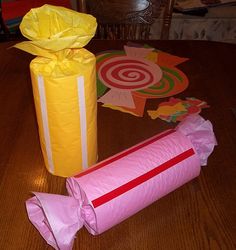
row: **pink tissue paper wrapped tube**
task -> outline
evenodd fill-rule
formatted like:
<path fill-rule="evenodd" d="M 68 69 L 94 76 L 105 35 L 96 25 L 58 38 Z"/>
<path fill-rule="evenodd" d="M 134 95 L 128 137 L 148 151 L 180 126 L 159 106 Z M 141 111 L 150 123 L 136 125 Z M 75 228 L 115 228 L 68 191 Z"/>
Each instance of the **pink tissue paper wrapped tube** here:
<path fill-rule="evenodd" d="M 211 123 L 198 115 L 191 115 L 178 125 L 176 129 L 166 131 L 151 138 L 97 164 L 93 167 L 81 173 L 74 177 L 67 178 L 66 184 L 69 196 L 40 193 L 34 192 L 35 196 L 27 201 L 26 205 L 29 218 L 47 242 L 56 249 L 66 250 L 72 248 L 75 235 L 79 229 L 85 226 L 90 233 L 94 235 L 100 234 L 146 207 L 199 175 L 201 166 L 207 164 L 207 159 L 217 143 L 214 134 Z"/>

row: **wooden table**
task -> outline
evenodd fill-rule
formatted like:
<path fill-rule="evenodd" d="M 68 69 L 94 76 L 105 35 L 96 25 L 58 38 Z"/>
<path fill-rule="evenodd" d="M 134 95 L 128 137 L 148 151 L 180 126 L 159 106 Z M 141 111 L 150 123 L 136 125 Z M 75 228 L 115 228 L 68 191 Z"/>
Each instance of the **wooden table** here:
<path fill-rule="evenodd" d="M 211 107 L 202 111 L 202 116 L 212 121 L 219 145 L 209 159 L 207 167 L 203 167 L 199 177 L 103 234 L 99 236 L 92 236 L 84 228 L 79 232 L 75 241 L 74 249 L 103 250 L 144 250 L 149 249 L 153 250 L 212 249 L 236 249 L 236 205 L 235 201 L 236 185 L 236 118 L 232 111 L 236 106 L 236 69 L 235 65 L 236 53 L 236 46 L 231 44 L 197 41 L 147 41 L 147 43 L 160 49 L 184 57 L 190 57 L 189 61 L 177 66 L 188 75 L 190 82 L 189 88 L 178 97 L 195 97 L 207 101 Z M 34 191 L 65 194 L 65 179 L 53 176 L 46 171 L 40 148 L 29 71 L 29 63 L 33 57 L 26 53 L 13 49 L 6 50 L 13 43 L 0 43 L 0 196 L 0 249 L 21 250 L 51 249 L 28 220 L 24 202 L 31 196 L 30 192 Z M 98 106 L 98 127 L 99 159 L 101 160 L 168 128 L 176 126 L 160 120 L 151 120 L 146 113 L 143 118 L 138 118 L 131 115 Z M 124 42 L 116 41 L 92 41 L 88 47 L 92 52 L 96 52 L 109 49 L 121 49 Z M 161 100 L 148 101 L 146 108 L 155 107 Z"/>

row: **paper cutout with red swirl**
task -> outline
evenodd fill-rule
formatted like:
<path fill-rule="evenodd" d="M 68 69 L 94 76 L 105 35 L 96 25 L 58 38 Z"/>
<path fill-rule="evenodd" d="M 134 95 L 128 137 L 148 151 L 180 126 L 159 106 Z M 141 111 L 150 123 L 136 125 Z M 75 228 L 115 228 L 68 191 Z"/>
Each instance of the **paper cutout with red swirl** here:
<path fill-rule="evenodd" d="M 103 84 L 112 89 L 113 88 L 124 91 L 124 90 L 131 91 L 147 88 L 157 83 L 161 80 L 162 76 L 162 71 L 158 65 L 150 61 L 143 59 L 126 56 L 115 56 L 117 57 L 112 57 L 107 60 L 103 61 L 98 70 L 98 74 L 99 78 L 103 83 Z"/>
<path fill-rule="evenodd" d="M 157 51 L 153 48 L 137 48 L 125 46 L 125 51 L 109 51 L 103 52 L 97 55 L 97 86 L 99 99 L 98 102 L 103 102 L 103 106 L 129 113 L 138 116 L 143 116 L 146 99 L 151 98 L 161 98 L 175 95 L 186 89 L 188 85 L 188 79 L 184 73 L 175 67 L 177 64 L 187 60 L 186 58 L 181 58 L 159 51 Z"/>

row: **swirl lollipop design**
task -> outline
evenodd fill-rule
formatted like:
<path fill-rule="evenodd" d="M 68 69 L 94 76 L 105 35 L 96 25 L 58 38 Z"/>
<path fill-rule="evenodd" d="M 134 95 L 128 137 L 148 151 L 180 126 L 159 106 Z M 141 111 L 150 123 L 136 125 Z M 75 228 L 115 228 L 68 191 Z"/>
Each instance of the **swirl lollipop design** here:
<path fill-rule="evenodd" d="M 131 91 L 143 89 L 153 85 L 157 83 L 161 80 L 162 76 L 162 72 L 159 66 L 150 61 L 144 59 L 134 58 L 127 56 L 118 56 L 106 61 L 102 64 L 98 71 L 98 75 L 103 84 L 112 89 L 120 90 L 125 91 Z"/>
<path fill-rule="evenodd" d="M 144 48 L 140 49 L 141 53 L 139 53 L 139 49 L 135 48 L 127 48 L 125 45 L 125 51 L 108 51 L 97 55 L 97 78 L 98 94 L 99 98 L 98 101 L 104 103 L 104 106 L 141 116 L 143 115 L 146 99 L 153 98 L 159 98 L 171 96 L 183 91 L 188 85 L 188 80 L 185 74 L 174 66 L 185 60 L 166 53 L 163 53 Z M 157 54 L 159 58 L 161 58 L 159 66 L 157 62 Z M 154 60 L 149 54 L 155 55 Z M 109 88 L 108 92 L 105 91 Z"/>
<path fill-rule="evenodd" d="M 130 108 L 135 108 L 134 98 L 133 100 L 132 92 L 138 90 L 145 89 L 157 83 L 161 80 L 162 76 L 162 72 L 159 66 L 152 62 L 142 58 L 131 57 L 124 55 L 109 58 L 100 65 L 97 70 L 98 77 L 103 84 L 110 89 L 105 95 L 101 97 L 98 101 L 109 104 L 115 106 L 124 106 Z"/>

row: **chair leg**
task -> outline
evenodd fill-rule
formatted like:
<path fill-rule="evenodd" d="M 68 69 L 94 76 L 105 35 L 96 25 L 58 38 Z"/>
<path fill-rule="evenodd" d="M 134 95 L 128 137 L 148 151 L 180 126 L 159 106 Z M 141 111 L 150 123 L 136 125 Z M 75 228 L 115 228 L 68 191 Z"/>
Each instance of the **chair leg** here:
<path fill-rule="evenodd" d="M 78 11 L 83 13 L 87 13 L 87 11 L 86 0 L 77 0 L 77 7 Z"/>
<path fill-rule="evenodd" d="M 164 40 L 168 40 L 169 38 L 169 32 L 171 24 L 173 8 L 174 4 L 174 0 L 170 0 L 169 2 L 168 0 L 168 5 L 167 5 L 165 10 L 163 22 L 162 26 L 161 39 Z"/>

